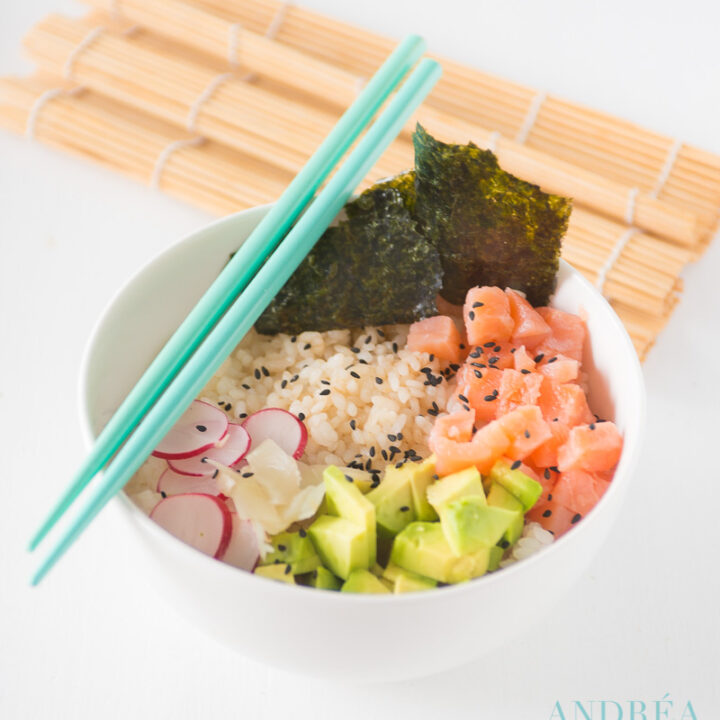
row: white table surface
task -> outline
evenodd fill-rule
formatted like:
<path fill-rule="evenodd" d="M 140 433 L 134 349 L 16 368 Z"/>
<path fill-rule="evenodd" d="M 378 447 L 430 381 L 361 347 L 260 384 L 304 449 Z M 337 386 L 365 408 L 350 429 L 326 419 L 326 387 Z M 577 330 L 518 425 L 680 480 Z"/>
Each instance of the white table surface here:
<path fill-rule="evenodd" d="M 314 718 L 488 718 L 528 720 L 551 718 L 556 700 L 569 712 L 573 700 L 615 700 L 630 718 L 629 700 L 643 700 L 647 705 L 669 693 L 677 719 L 689 698 L 698 718 L 720 718 L 720 581 L 717 527 L 720 475 L 710 451 L 718 442 L 718 391 L 720 242 L 684 274 L 687 288 L 682 303 L 645 364 L 648 397 L 647 438 L 640 467 L 613 535 L 574 590 L 535 629 L 479 663 L 440 676 L 401 684 L 357 688 L 329 685 L 256 666 L 202 636 L 140 584 L 105 513 L 39 590 L 26 587 L 31 564 L 23 548 L 31 531 L 84 453 L 77 418 L 76 386 L 82 347 L 101 309 L 130 273 L 172 242 L 207 222 L 209 216 L 99 168 L 0 132 L 0 563 L 0 718 Z M 707 0 L 676 2 L 481 0 L 365 0 L 359 3 L 305 0 L 305 4 L 395 36 L 410 30 L 426 35 L 432 48 L 497 73 L 621 115 L 720 153 L 720 64 L 717 47 L 720 6 Z M 80 11 L 66 0 L 4 1 L 0 7 L 0 73 L 30 69 L 19 50 L 21 33 L 49 11 Z"/>

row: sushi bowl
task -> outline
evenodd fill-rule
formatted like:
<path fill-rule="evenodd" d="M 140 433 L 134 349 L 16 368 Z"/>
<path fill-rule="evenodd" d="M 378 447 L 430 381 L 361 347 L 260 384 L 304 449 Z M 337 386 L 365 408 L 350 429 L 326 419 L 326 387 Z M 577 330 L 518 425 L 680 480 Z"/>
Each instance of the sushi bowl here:
<path fill-rule="evenodd" d="M 509 642 L 548 612 L 580 577 L 610 531 L 636 467 L 644 426 L 644 390 L 641 370 L 630 339 L 606 300 L 576 271 L 561 260 L 558 284 L 550 305 L 585 317 L 589 341 L 584 360 L 593 410 L 616 423 L 624 438 L 623 452 L 610 487 L 595 508 L 578 526 L 533 556 L 484 577 L 429 592 L 401 595 L 368 595 L 326 592 L 270 581 L 212 559 L 173 537 L 139 510 L 123 492 L 114 499 L 113 508 L 138 565 L 165 600 L 197 627 L 252 660 L 290 671 L 334 680 L 355 682 L 394 681 L 437 673 L 472 661 Z M 80 377 L 81 422 L 88 446 L 166 340 L 218 274 L 228 258 L 268 211 L 269 205 L 236 213 L 184 238 L 145 266 L 120 290 L 103 313 L 89 341 Z M 527 596 L 533 596 L 534 613 L 527 614 Z"/>

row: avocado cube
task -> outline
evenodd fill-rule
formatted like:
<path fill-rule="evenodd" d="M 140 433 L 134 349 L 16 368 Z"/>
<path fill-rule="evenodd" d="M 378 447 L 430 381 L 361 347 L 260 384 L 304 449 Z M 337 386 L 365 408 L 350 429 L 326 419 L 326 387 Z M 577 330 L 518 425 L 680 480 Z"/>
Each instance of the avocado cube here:
<path fill-rule="evenodd" d="M 440 523 L 414 522 L 407 526 L 394 540 L 390 561 L 401 568 L 444 583 L 455 583 L 465 581 L 486 573 L 489 561 L 489 548 L 484 548 L 475 553 L 459 557 L 455 555 L 445 537 Z"/>
<path fill-rule="evenodd" d="M 293 574 L 302 574 L 310 572 L 319 566 L 321 562 L 312 542 L 305 532 L 304 534 L 283 532 L 273 537 L 272 542 L 274 550 L 266 555 L 261 565 L 280 564 L 290 564 Z"/>
<path fill-rule="evenodd" d="M 493 483 L 487 497 L 487 502 L 489 506 L 500 508 L 516 513 L 516 517 L 504 535 L 500 545 L 506 544 L 505 546 L 514 544 L 521 537 L 524 527 L 524 520 L 523 507 L 522 503 L 499 483 Z"/>
<path fill-rule="evenodd" d="M 416 518 L 421 521 L 434 521 L 438 519 L 438 515 L 427 499 L 427 489 L 434 482 L 435 476 L 435 456 L 433 455 L 420 463 L 408 463 L 399 470 L 404 471 L 408 474 L 412 495 Z"/>
<path fill-rule="evenodd" d="M 489 548 L 495 545 L 503 536 L 517 517 L 516 512 L 496 507 L 487 506 L 486 497 L 482 496 L 467 496 L 448 504 L 443 510 L 441 523 L 445 536 L 453 551 L 458 556 L 476 552 L 483 548 Z"/>
<path fill-rule="evenodd" d="M 490 548 L 489 559 L 488 572 L 491 572 L 497 570 L 500 562 L 504 554 L 504 549 L 497 545 Z"/>
<path fill-rule="evenodd" d="M 403 569 L 391 561 L 387 565 L 383 573 L 383 577 L 392 583 L 395 582 L 400 573 L 405 572 Z"/>
<path fill-rule="evenodd" d="M 368 569 L 368 538 L 365 528 L 343 518 L 329 516 L 325 515 L 318 517 L 308 530 L 309 535 L 324 566 L 337 576 L 345 581 L 354 569 Z"/>
<path fill-rule="evenodd" d="M 358 468 L 342 467 L 341 470 L 346 477 L 346 479 L 351 478 L 351 482 L 364 494 L 367 494 L 373 487 L 377 486 L 377 481 L 371 473 Z"/>
<path fill-rule="evenodd" d="M 290 565 L 273 564 L 255 567 L 254 574 L 270 579 L 283 582 L 290 584 L 296 584 L 294 577 L 291 571 Z"/>
<path fill-rule="evenodd" d="M 393 592 L 397 594 L 411 592 L 428 590 L 437 587 L 437 581 L 402 569 L 398 569 L 399 571 L 395 579 L 393 587 Z"/>
<path fill-rule="evenodd" d="M 327 510 L 330 515 L 334 515 L 349 521 L 359 526 L 364 530 L 366 541 L 366 562 L 362 567 L 366 569 L 373 566 L 376 561 L 376 523 L 375 506 L 360 491 L 353 482 L 349 482 L 342 471 L 337 466 L 330 466 L 324 471 L 323 475 L 326 491 Z"/>
<path fill-rule="evenodd" d="M 500 484 L 522 503 L 525 512 L 531 509 L 542 493 L 542 486 L 520 470 L 513 470 L 505 461 L 498 461 L 493 467 L 490 473 L 491 482 Z"/>
<path fill-rule="evenodd" d="M 427 488 L 427 499 L 441 518 L 444 507 L 450 503 L 469 495 L 485 498 L 481 476 L 477 469 L 473 466 L 464 470 L 445 476 Z"/>
<path fill-rule="evenodd" d="M 375 507 L 377 530 L 380 541 L 387 543 L 408 524 L 416 519 L 413 503 L 412 492 L 407 474 L 396 468 L 388 468 L 379 486 L 369 492 L 366 497 Z"/>
<path fill-rule="evenodd" d="M 326 568 L 322 566 L 319 566 L 312 572 L 309 584 L 317 589 L 336 590 L 340 590 L 342 585 L 342 581 Z"/>
<path fill-rule="evenodd" d="M 341 588 L 341 592 L 382 594 L 389 594 L 390 590 L 373 574 L 366 570 L 353 570 Z"/>

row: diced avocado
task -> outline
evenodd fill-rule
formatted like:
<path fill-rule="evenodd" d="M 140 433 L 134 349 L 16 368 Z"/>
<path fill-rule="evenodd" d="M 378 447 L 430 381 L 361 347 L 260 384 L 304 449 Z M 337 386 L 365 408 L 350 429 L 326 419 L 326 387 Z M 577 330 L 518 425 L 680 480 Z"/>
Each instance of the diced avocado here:
<path fill-rule="evenodd" d="M 490 473 L 490 477 L 492 481 L 500 484 L 521 502 L 525 512 L 531 509 L 542 493 L 542 487 L 540 484 L 518 469 L 514 470 L 506 463 L 502 461 L 498 461 L 493 467 Z"/>
<path fill-rule="evenodd" d="M 371 572 L 378 577 L 378 578 L 383 577 L 385 570 L 379 563 L 375 563 L 375 565 L 374 566 L 370 568 L 370 573 Z"/>
<path fill-rule="evenodd" d="M 399 566 L 392 562 L 388 562 L 388 563 L 383 573 L 383 577 L 389 581 L 393 583 L 395 582 L 400 573 L 404 572 L 403 568 L 399 567 Z"/>
<path fill-rule="evenodd" d="M 487 505 L 485 495 L 481 496 L 467 496 L 446 505 L 443 510 L 441 523 L 445 536 L 456 555 L 462 555 L 479 551 L 480 549 L 494 546 L 503 536 L 521 513 Z"/>
<path fill-rule="evenodd" d="M 368 569 L 368 536 L 365 528 L 346 519 L 324 515 L 317 518 L 307 531 L 322 561 L 323 565 L 340 578 L 347 579 L 351 572 L 356 569 Z"/>
<path fill-rule="evenodd" d="M 310 585 L 318 589 L 336 590 L 340 590 L 343 582 L 331 572 L 323 566 L 319 566 L 312 572 L 310 580 Z"/>
<path fill-rule="evenodd" d="M 459 557 L 454 554 L 439 523 L 413 522 L 397 535 L 393 544 L 391 559 L 393 563 L 404 569 L 441 582 L 454 583 L 465 581 L 486 573 L 489 559 L 489 549 L 485 548 L 475 553 Z"/>
<path fill-rule="evenodd" d="M 497 570 L 500 562 L 504 554 L 504 549 L 496 545 L 491 547 L 489 553 L 489 559 L 488 572 L 491 572 Z"/>
<path fill-rule="evenodd" d="M 422 591 L 437 587 L 437 581 L 405 570 L 399 569 L 393 587 L 393 592 L 397 594 L 409 592 Z"/>
<path fill-rule="evenodd" d="M 382 594 L 389 594 L 390 590 L 373 574 L 366 570 L 354 570 L 349 576 L 341 588 L 341 592 L 365 593 Z"/>
<path fill-rule="evenodd" d="M 408 472 L 414 507 L 417 519 L 421 521 L 434 521 L 438 519 L 438 515 L 427 499 L 427 489 L 435 481 L 435 456 L 433 455 L 420 463 L 409 463 L 404 465 L 402 469 Z"/>
<path fill-rule="evenodd" d="M 393 537 L 411 522 L 416 519 L 413 503 L 412 493 L 408 474 L 397 468 L 391 467 L 386 472 L 379 486 L 369 492 L 366 497 L 375 507 L 378 538 L 381 544 L 389 544 Z"/>
<path fill-rule="evenodd" d="M 266 565 L 255 567 L 254 574 L 267 578 L 291 584 L 296 584 L 289 565 L 274 564 L 270 565 Z"/>
<path fill-rule="evenodd" d="M 367 494 L 373 487 L 377 486 L 378 482 L 371 473 L 358 468 L 342 467 L 340 469 L 347 478 L 352 478 L 352 481 L 355 485 L 363 494 Z"/>
<path fill-rule="evenodd" d="M 521 536 L 524 528 L 524 519 L 522 503 L 499 483 L 493 483 L 487 497 L 487 502 L 489 506 L 500 508 L 517 513 L 517 517 L 512 523 L 504 535 L 503 540 L 500 544 L 505 546 L 514 544 Z"/>
<path fill-rule="evenodd" d="M 428 487 L 427 496 L 429 502 L 441 518 L 443 509 L 447 504 L 466 496 L 471 495 L 485 498 L 481 476 L 476 467 L 471 467 L 464 470 L 445 476 Z"/>
<path fill-rule="evenodd" d="M 323 475 L 326 491 L 326 497 L 328 513 L 347 520 L 361 527 L 365 532 L 367 561 L 362 567 L 366 569 L 373 566 L 376 561 L 376 523 L 375 506 L 360 491 L 353 482 L 349 482 L 342 470 L 335 466 L 330 466 L 324 471 Z"/>
<path fill-rule="evenodd" d="M 312 542 L 305 532 L 301 534 L 284 532 L 272 537 L 272 543 L 275 550 L 265 556 L 262 565 L 279 564 L 291 564 L 292 574 L 302 574 L 312 571 L 320 565 L 321 561 Z"/>

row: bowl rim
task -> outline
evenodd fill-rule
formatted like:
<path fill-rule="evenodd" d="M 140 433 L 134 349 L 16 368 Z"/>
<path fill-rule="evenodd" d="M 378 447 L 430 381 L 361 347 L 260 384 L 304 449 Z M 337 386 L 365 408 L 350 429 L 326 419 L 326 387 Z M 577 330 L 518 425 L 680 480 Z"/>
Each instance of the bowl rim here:
<path fill-rule="evenodd" d="M 159 542 L 168 542 L 180 553 L 188 553 L 197 560 L 215 563 L 213 572 L 230 573 L 240 585 L 262 581 L 266 592 L 287 593 L 286 597 L 292 598 L 294 593 L 311 591 L 317 602 L 368 603 L 391 603 L 395 604 L 439 601 L 453 594 L 476 592 L 504 582 L 527 568 L 549 562 L 581 533 L 587 534 L 597 521 L 598 510 L 609 505 L 608 499 L 623 491 L 614 480 L 599 502 L 573 530 L 530 556 L 502 568 L 502 572 L 491 572 L 467 582 L 435 588 L 432 592 L 414 592 L 397 595 L 326 592 L 318 592 L 315 588 L 279 582 L 261 577 L 210 557 L 180 540 L 159 526 L 135 504 L 123 490 L 113 497 L 113 501 L 130 523 L 136 523 Z M 91 427 L 87 404 L 88 378 L 91 357 L 99 334 L 116 302 L 141 276 L 152 271 L 153 266 L 164 263 L 167 257 L 196 242 L 208 232 L 226 224 L 231 225 L 240 217 L 265 214 L 273 204 L 270 203 L 245 209 L 213 221 L 190 233 L 158 252 L 132 274 L 107 301 L 96 321 L 86 342 L 81 359 L 78 386 L 78 407 L 83 438 L 89 448 L 96 438 Z M 631 427 L 634 440 L 629 449 L 625 446 L 615 472 L 620 471 L 621 485 L 628 484 L 638 464 L 643 442 L 646 407 L 646 391 L 640 363 L 631 340 L 621 321 L 605 298 L 582 274 L 561 258 L 559 272 L 569 273 L 597 300 L 619 332 L 623 353 L 628 359 L 626 371 L 632 375 L 631 386 L 635 388 L 637 413 L 630 417 L 627 430 Z"/>

